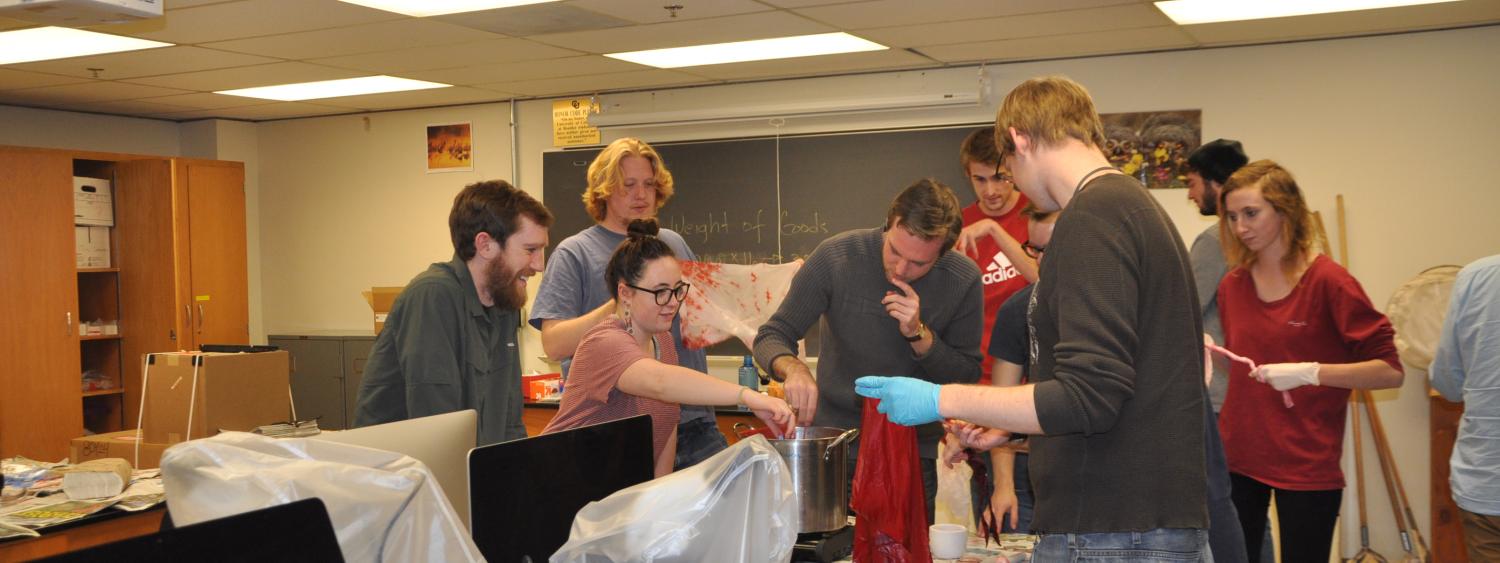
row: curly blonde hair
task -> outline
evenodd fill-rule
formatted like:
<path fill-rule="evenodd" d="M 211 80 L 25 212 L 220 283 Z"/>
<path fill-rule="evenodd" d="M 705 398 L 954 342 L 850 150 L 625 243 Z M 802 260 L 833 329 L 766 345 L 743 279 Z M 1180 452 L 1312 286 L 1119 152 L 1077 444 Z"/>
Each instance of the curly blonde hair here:
<path fill-rule="evenodd" d="M 599 154 L 589 167 L 587 173 L 588 185 L 581 198 L 590 216 L 597 222 L 603 222 L 607 213 L 607 201 L 622 184 L 621 164 L 626 156 L 639 156 L 646 159 L 651 165 L 655 175 L 656 187 L 656 210 L 664 206 L 674 193 L 673 179 L 659 153 L 645 141 L 628 137 L 613 141 Z"/>

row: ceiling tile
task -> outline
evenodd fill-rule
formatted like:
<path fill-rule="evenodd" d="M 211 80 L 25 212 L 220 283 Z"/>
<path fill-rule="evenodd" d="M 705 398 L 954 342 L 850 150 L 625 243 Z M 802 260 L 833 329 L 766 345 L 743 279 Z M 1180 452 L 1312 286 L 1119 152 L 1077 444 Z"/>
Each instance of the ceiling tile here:
<path fill-rule="evenodd" d="M 1151 5 L 1137 4 L 1086 9 L 916 25 L 856 30 L 855 34 L 870 40 L 893 47 L 913 47 L 1046 36 L 1111 30 L 1174 25 L 1168 18 Z"/>
<path fill-rule="evenodd" d="M 83 82 L 85 79 L 48 74 L 0 68 L 0 90 L 6 90 L 41 87 Z"/>
<path fill-rule="evenodd" d="M 278 102 L 273 103 L 231 108 L 162 113 L 153 116 L 181 121 L 216 118 L 247 120 L 253 121 L 351 113 L 351 109 L 297 102 Z"/>
<path fill-rule="evenodd" d="M 799 76 L 867 70 L 909 68 L 933 65 L 934 60 L 905 50 L 891 49 L 878 51 L 740 63 L 688 67 L 681 69 L 699 75 L 724 80 Z"/>
<path fill-rule="evenodd" d="M 560 58 L 580 54 L 575 52 L 523 39 L 506 38 L 498 39 L 346 56 L 310 59 L 315 63 L 387 74 L 491 64 L 536 59 Z"/>
<path fill-rule="evenodd" d="M 101 69 L 98 78 L 114 80 L 147 76 L 182 73 L 221 68 L 253 65 L 278 62 L 274 59 L 187 46 L 172 47 L 27 63 L 12 66 L 19 69 L 32 70 L 88 78 L 95 76 L 91 69 Z"/>
<path fill-rule="evenodd" d="M 925 0 L 919 3 L 906 0 L 877 0 L 877 1 L 814 7 L 796 10 L 797 13 L 812 19 L 845 29 L 855 29 L 943 22 L 1034 13 L 1049 12 L 1139 3 L 1131 0 L 1009 0 L 1004 2 L 993 0 Z"/>
<path fill-rule="evenodd" d="M 665 2 L 661 0 L 574 0 L 572 5 L 638 23 L 664 23 L 766 11 L 773 9 L 765 4 L 751 0 L 698 0 L 687 2 Z M 665 9 L 663 5 L 675 5 L 683 7 L 675 12 Z"/>
<path fill-rule="evenodd" d="M 1479 2 L 1455 2 L 1374 10 L 1258 20 L 1182 26 L 1184 32 L 1206 44 L 1215 45 L 1335 36 L 1342 35 L 1420 29 L 1453 25 L 1500 22 L 1500 2 L 1491 0 Z"/>
<path fill-rule="evenodd" d="M 241 0 L 171 0 L 165 3 L 166 10 L 178 10 L 186 8 L 206 5 L 226 3 Z"/>
<path fill-rule="evenodd" d="M 404 73 L 402 77 L 459 85 L 468 85 L 541 79 L 632 71 L 640 69 L 639 65 L 596 55 L 486 65 Z"/>
<path fill-rule="evenodd" d="M 845 4 L 862 3 L 860 2 L 852 2 L 849 0 L 759 0 L 762 2 L 769 5 L 781 8 L 797 8 L 813 6 L 836 4 Z"/>
<path fill-rule="evenodd" d="M 319 104 L 353 109 L 376 110 L 440 106 L 503 101 L 514 96 L 508 93 L 465 87 L 452 87 L 425 90 L 320 99 L 311 101 Z"/>
<path fill-rule="evenodd" d="M 45 104 L 49 102 L 67 103 L 86 102 L 97 102 L 146 98 L 186 93 L 182 90 L 118 82 L 100 80 L 63 85 L 0 92 L 0 98 L 15 102 Z"/>
<path fill-rule="evenodd" d="M 230 51 L 290 59 L 338 56 L 500 38 L 497 34 L 476 30 L 461 26 L 428 19 L 411 18 L 399 20 L 345 27 L 204 44 L 204 46 Z"/>
<path fill-rule="evenodd" d="M 189 73 L 129 79 L 130 82 L 205 92 L 252 87 L 359 77 L 368 74 L 353 71 L 297 62 L 280 63 L 204 71 Z"/>
<path fill-rule="evenodd" d="M 463 26 L 513 37 L 527 37 L 544 34 L 606 29 L 632 25 L 631 21 L 561 2 L 547 2 L 538 4 L 437 16 L 432 18 Z"/>
<path fill-rule="evenodd" d="M 1172 48 L 1187 48 L 1195 46 L 1194 41 L 1174 25 L 1160 27 L 994 41 L 928 47 L 920 49 L 924 54 L 948 63 L 991 61 L 1031 60 L 1062 57 L 1135 52 Z"/>
<path fill-rule="evenodd" d="M 542 35 L 531 37 L 537 41 L 595 54 L 674 47 L 829 32 L 835 29 L 783 11 L 776 11 L 725 17 L 644 25 L 596 31 Z"/>
<path fill-rule="evenodd" d="M 354 25 L 407 18 L 403 15 L 330 0 L 243 0 L 168 11 L 166 17 L 110 26 L 110 32 L 178 44 L 192 44 Z M 95 30 L 105 31 L 96 25 Z"/>
<path fill-rule="evenodd" d="M 479 87 L 493 90 L 513 92 L 528 96 L 544 96 L 607 91 L 695 83 L 700 83 L 704 81 L 702 77 L 675 71 L 656 69 L 631 72 L 513 82 L 505 82 L 479 85 Z"/>
<path fill-rule="evenodd" d="M 147 99 L 89 103 L 86 107 L 76 108 L 81 110 L 116 114 L 139 115 L 146 115 L 170 112 L 190 111 L 196 108 L 155 102 L 162 98 L 149 98 Z"/>

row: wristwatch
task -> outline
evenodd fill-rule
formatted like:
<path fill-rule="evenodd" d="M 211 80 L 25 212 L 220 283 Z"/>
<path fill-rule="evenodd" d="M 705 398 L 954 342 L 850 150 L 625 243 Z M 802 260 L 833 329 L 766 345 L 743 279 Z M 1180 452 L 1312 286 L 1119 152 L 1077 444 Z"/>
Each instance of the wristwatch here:
<path fill-rule="evenodd" d="M 918 342 L 926 335 L 927 329 L 924 322 L 919 321 L 919 325 L 917 333 L 914 335 L 909 336 L 903 335 L 907 342 Z"/>

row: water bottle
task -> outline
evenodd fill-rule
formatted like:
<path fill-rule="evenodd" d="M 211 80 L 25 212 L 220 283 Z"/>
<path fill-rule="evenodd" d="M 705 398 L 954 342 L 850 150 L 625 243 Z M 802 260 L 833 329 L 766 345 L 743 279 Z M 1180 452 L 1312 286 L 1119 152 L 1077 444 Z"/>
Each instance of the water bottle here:
<path fill-rule="evenodd" d="M 759 376 L 751 356 L 746 355 L 742 365 L 738 370 L 738 383 L 754 392 L 759 392 Z M 741 409 L 746 408 L 741 405 Z"/>

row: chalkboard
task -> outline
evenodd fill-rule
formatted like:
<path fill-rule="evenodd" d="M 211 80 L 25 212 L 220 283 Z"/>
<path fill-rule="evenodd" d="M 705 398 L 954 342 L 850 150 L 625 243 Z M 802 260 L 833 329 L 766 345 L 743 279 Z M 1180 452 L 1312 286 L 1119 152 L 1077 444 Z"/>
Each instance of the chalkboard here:
<path fill-rule="evenodd" d="M 652 143 L 675 178 L 675 195 L 658 214 L 662 225 L 681 234 L 700 260 L 736 264 L 779 263 L 807 256 L 823 239 L 846 230 L 881 226 L 894 196 L 916 180 L 930 176 L 952 188 L 964 206 L 974 202 L 974 195 L 958 157 L 961 140 L 984 123 L 958 126 L 739 139 Z M 566 237 L 594 224 L 581 203 L 588 166 L 603 147 L 551 151 L 543 155 L 543 198 L 555 217 L 551 238 L 554 246 Z M 745 355 L 744 346 L 733 341 L 710 348 L 710 355 Z M 808 353 L 816 356 L 816 337 L 808 335 Z"/>

